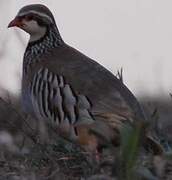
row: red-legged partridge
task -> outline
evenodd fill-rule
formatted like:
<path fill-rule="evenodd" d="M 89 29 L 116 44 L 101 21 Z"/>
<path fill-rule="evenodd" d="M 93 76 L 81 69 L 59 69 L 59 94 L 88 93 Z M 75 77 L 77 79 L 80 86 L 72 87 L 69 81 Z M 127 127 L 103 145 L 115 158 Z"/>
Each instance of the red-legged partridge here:
<path fill-rule="evenodd" d="M 127 121 L 133 122 L 134 118 L 145 122 L 146 120 L 144 113 L 138 102 L 134 96 L 123 83 L 115 76 L 101 65 L 65 43 L 61 37 L 52 14 L 50 10 L 46 6 L 38 4 L 33 4 L 24 7 L 20 10 L 14 20 L 10 22 L 9 27 L 17 26 L 26 32 L 31 36 L 24 55 L 23 66 L 22 91 L 22 97 L 24 109 L 33 116 L 42 121 L 50 122 L 53 126 L 57 128 L 57 132 L 68 139 L 78 143 L 87 150 L 92 152 L 96 152 L 97 148 L 104 143 L 109 143 L 116 142 L 119 132 L 119 128 Z"/>

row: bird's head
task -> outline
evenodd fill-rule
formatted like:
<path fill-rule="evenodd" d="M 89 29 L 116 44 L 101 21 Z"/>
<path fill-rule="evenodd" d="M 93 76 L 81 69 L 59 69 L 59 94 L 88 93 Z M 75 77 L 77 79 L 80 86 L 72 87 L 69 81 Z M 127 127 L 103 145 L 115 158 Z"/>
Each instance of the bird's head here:
<path fill-rule="evenodd" d="M 44 36 L 48 28 L 55 26 L 56 28 L 56 24 L 53 15 L 49 9 L 45 6 L 40 4 L 32 4 L 30 5 L 24 6 L 18 13 L 16 17 L 9 23 L 8 27 L 18 27 L 26 32 L 30 34 L 30 41 L 35 41 L 39 39 Z"/>

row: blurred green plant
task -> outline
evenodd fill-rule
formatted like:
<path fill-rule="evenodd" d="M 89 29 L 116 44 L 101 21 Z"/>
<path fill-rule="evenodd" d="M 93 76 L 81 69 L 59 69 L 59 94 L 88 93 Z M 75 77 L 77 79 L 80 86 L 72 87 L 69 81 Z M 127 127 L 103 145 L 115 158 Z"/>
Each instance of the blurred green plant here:
<path fill-rule="evenodd" d="M 119 162 L 120 164 L 119 179 L 122 180 L 132 180 L 139 179 L 137 174 L 137 178 L 136 179 L 136 174 L 137 162 L 139 154 L 140 148 L 140 143 L 143 126 L 142 128 L 141 124 L 137 124 L 136 126 L 131 126 L 131 124 L 126 124 L 122 127 L 121 132 L 121 141 L 120 154 L 119 158 L 120 158 Z"/>

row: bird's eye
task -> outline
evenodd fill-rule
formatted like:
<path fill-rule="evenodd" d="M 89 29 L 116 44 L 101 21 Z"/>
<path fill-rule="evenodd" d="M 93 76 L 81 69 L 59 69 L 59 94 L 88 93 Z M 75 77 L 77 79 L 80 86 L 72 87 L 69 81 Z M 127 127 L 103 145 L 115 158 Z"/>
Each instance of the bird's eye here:
<path fill-rule="evenodd" d="M 25 19 L 28 21 L 34 20 L 33 19 L 33 15 L 28 15 L 24 17 L 26 18 Z"/>

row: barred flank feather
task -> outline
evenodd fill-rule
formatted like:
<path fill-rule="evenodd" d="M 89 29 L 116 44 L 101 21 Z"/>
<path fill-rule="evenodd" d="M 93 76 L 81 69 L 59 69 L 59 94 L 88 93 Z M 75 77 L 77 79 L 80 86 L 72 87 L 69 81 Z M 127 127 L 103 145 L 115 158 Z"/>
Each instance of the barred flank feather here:
<path fill-rule="evenodd" d="M 75 95 L 72 90 L 70 85 L 65 83 L 64 78 L 61 76 L 56 75 L 50 72 L 45 68 L 41 68 L 35 75 L 31 84 L 30 89 L 31 98 L 35 113 L 38 119 L 44 119 L 49 122 L 58 127 L 65 128 L 66 133 L 72 133 L 72 136 L 77 136 L 77 132 L 73 129 L 76 124 L 83 124 L 87 125 L 94 122 L 94 120 L 91 115 L 90 112 L 91 105 L 85 96 L 79 94 Z"/>

